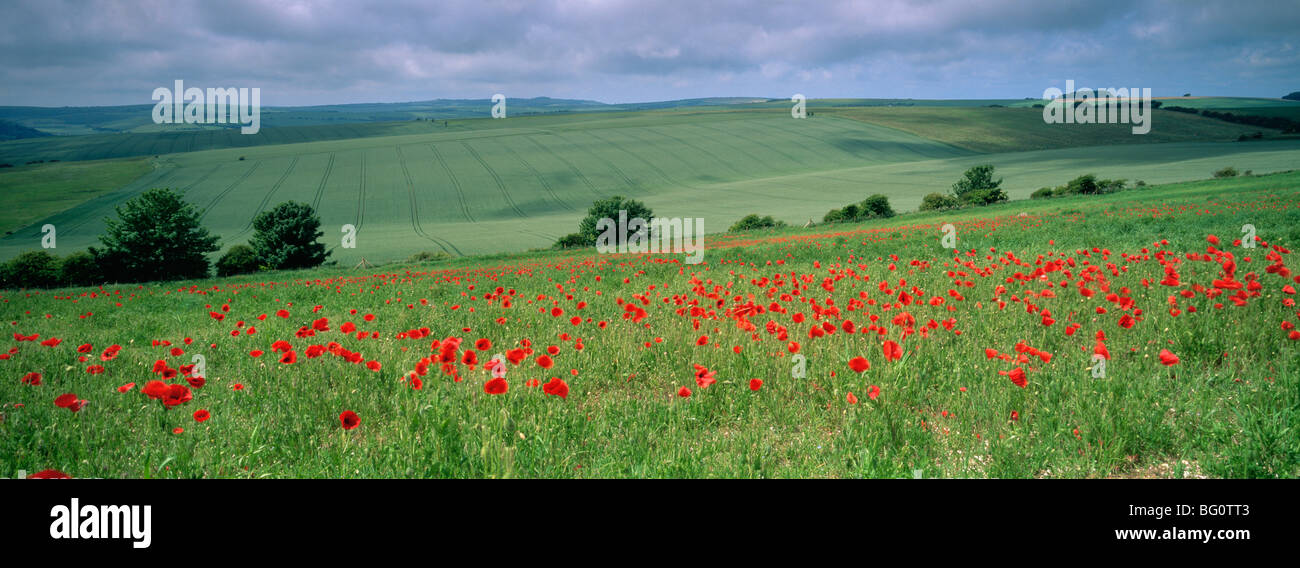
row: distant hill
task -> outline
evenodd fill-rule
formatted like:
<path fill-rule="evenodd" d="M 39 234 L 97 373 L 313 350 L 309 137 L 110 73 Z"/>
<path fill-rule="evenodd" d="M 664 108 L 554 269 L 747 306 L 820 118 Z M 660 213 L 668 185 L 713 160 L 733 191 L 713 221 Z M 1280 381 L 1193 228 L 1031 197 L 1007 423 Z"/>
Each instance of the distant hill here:
<path fill-rule="evenodd" d="M 0 141 L 3 141 L 53 136 L 49 133 L 27 127 L 20 124 L 5 120 L 0 120 Z"/>

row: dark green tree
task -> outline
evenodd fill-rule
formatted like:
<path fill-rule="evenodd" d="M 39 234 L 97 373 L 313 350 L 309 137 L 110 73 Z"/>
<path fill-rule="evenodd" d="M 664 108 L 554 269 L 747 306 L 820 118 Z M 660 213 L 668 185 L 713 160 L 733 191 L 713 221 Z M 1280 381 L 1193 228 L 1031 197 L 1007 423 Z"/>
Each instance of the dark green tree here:
<path fill-rule="evenodd" d="M 620 218 L 620 211 L 626 211 L 626 219 L 642 218 L 647 224 L 653 219 L 653 211 L 640 201 L 625 198 L 616 195 L 609 198 L 595 201 L 588 210 L 587 215 L 580 223 L 579 230 L 576 237 L 570 235 L 563 238 L 556 244 L 562 248 L 567 248 L 575 246 L 594 246 L 602 231 L 598 228 L 598 224 L 601 219 L 607 218 L 613 220 L 617 224 Z M 620 244 L 617 237 L 610 241 L 612 245 Z"/>
<path fill-rule="evenodd" d="M 73 286 L 89 286 L 98 284 L 103 281 L 102 272 L 99 265 L 88 251 L 77 251 L 69 255 L 63 260 L 61 270 L 61 279 L 64 285 Z"/>
<path fill-rule="evenodd" d="M 50 288 L 58 286 L 61 280 L 61 264 L 58 257 L 44 250 L 24 252 L 0 267 L 0 280 L 5 288 Z"/>
<path fill-rule="evenodd" d="M 260 265 L 259 259 L 253 248 L 243 243 L 232 247 L 218 260 L 215 266 L 217 275 L 222 277 L 259 271 Z"/>
<path fill-rule="evenodd" d="M 217 236 L 211 235 L 200 223 L 198 209 L 184 201 L 179 193 L 166 188 L 156 188 L 147 191 L 116 208 L 118 219 L 106 218 L 106 233 L 100 237 L 103 249 L 91 248 L 91 252 L 109 280 L 129 282 L 201 278 L 209 276 L 209 264 L 206 255 L 219 249 Z"/>
<path fill-rule="evenodd" d="M 972 167 L 965 171 L 962 178 L 955 183 L 952 188 L 952 193 L 960 202 L 978 205 L 986 205 L 1008 200 L 1007 196 L 1000 186 L 1003 180 L 1001 178 L 993 180 L 994 165 L 986 164 Z"/>
<path fill-rule="evenodd" d="M 272 269 L 293 269 L 320 266 L 329 254 L 318 240 L 324 233 L 319 230 L 321 223 L 313 209 L 307 204 L 295 202 L 285 202 L 258 215 L 253 222 L 255 233 L 249 242 L 261 264 Z"/>

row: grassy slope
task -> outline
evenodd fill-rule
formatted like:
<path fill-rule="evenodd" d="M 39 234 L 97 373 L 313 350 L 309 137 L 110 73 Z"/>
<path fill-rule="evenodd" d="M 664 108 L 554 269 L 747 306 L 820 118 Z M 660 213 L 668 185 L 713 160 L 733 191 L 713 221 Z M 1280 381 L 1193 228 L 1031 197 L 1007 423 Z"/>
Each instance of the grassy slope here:
<path fill-rule="evenodd" d="M 0 194 L 4 195 L 7 207 L 0 211 L 0 231 L 8 233 L 54 214 L 77 206 L 88 200 L 122 187 L 152 170 L 151 160 L 144 158 L 129 159 L 35 164 L 0 169 Z"/>
<path fill-rule="evenodd" d="M 1220 142 L 1235 141 L 1240 134 L 1254 132 L 1260 129 L 1182 113 L 1156 110 L 1151 122 L 1152 130 L 1146 135 L 1132 135 L 1132 124 L 1053 125 L 1043 122 L 1042 109 L 1026 108 L 960 108 L 914 107 L 910 108 L 859 108 L 826 110 L 826 113 L 896 128 L 927 138 L 942 141 L 975 151 L 991 153 L 1117 144 L 1133 144 L 1175 142 Z"/>
<path fill-rule="evenodd" d="M 19 342 L 0 388 L 0 462 L 31 471 L 55 467 L 81 477 L 444 476 L 551 476 L 911 477 L 918 468 L 925 476 L 1070 477 L 1157 473 L 1242 477 L 1300 476 L 1300 447 L 1295 436 L 1300 359 L 1277 322 L 1294 318 L 1294 309 L 1281 306 L 1283 278 L 1262 273 L 1265 249 L 1238 249 L 1239 274 L 1260 273 L 1265 290 L 1245 306 L 1216 309 L 1201 295 L 1178 302 L 1200 312 L 1167 316 L 1169 288 L 1139 282 L 1162 273 L 1143 251 L 1204 252 L 1207 233 L 1230 240 L 1249 222 L 1264 240 L 1299 247 L 1300 172 L 1282 175 L 1178 184 L 1106 196 L 1017 203 L 957 213 L 914 215 L 856 226 L 760 234 L 708 252 L 708 265 L 687 267 L 604 258 L 591 262 L 554 253 L 392 268 L 377 276 L 333 269 L 116 289 L 92 299 L 81 293 L 4 294 L 0 309 L 16 331 L 64 339 L 58 348 Z M 834 298 L 843 311 L 860 292 L 879 303 L 841 313 L 864 327 L 875 313 L 892 340 L 900 337 L 880 282 L 898 289 L 900 280 L 948 300 L 946 306 L 910 305 L 919 323 L 953 318 L 960 337 L 942 328 L 901 341 L 908 354 L 899 362 L 885 362 L 875 333 L 810 338 L 790 314 L 813 312 L 802 299 Z M 432 370 L 418 392 L 399 382 L 435 337 L 491 338 L 496 353 L 524 338 L 561 347 L 553 371 L 541 371 L 531 359 L 510 372 L 507 395 L 485 395 L 483 371 L 462 368 L 463 383 Z M 1005 280 L 1055 255 L 1128 269 L 1106 277 L 1113 292 L 1129 289 L 1144 318 L 1129 331 L 1114 324 L 1122 311 L 1100 296 L 1085 300 L 1070 283 L 1053 298 L 1036 296 L 1047 283 Z M 193 353 L 206 356 L 207 383 L 189 403 L 169 412 L 140 393 L 154 359 L 187 364 Z M 336 341 L 384 364 L 377 373 L 328 355 L 287 366 L 246 352 L 287 338 L 299 352 L 308 344 Z M 709 317 L 714 288 L 728 308 L 734 295 L 785 305 L 789 313 L 756 316 L 758 342 L 726 317 Z M 996 374 L 1016 365 L 984 358 L 985 347 L 1011 354 L 1019 341 L 1055 354 L 1050 363 L 1031 362 L 1025 390 Z M 104 375 L 87 375 L 71 350 L 81 343 L 125 346 Z M 769 318 L 786 327 L 808 359 L 807 379 L 791 378 L 786 344 L 762 330 Z M 332 331 L 297 340 L 292 330 L 326 316 L 333 328 L 348 320 L 381 338 L 360 340 Z M 789 300 L 765 295 L 775 274 L 808 275 L 802 295 Z M 1185 260 L 1178 267 L 1186 289 L 1218 276 L 1218 264 Z M 1100 329 L 1112 354 L 1106 378 L 1091 378 L 1088 356 Z M 615 298 L 633 300 L 646 294 L 647 326 L 621 320 Z M 566 400 L 544 395 L 525 379 L 563 376 L 572 388 Z M 939 248 L 937 226 L 950 221 L 959 231 L 958 258 Z M 480 296 L 496 286 L 519 291 L 514 309 L 487 302 Z M 75 415 L 49 402 L 63 392 L 74 392 L 90 405 Z M 720 382 L 703 390 L 692 381 L 692 362 L 714 369 Z M 1049 328 L 1013 300 L 1024 297 L 1060 320 Z M 964 301 L 947 297 L 951 269 L 965 272 Z M 346 408 L 362 415 L 361 428 L 341 431 L 336 416 Z M 183 337 L 195 338 L 182 357 L 149 343 L 164 338 L 181 347 Z M 675 297 L 700 301 L 705 312 L 677 316 Z M 1176 367 L 1161 367 L 1154 354 L 1167 346 L 1183 359 Z M 424 340 L 394 339 L 395 333 L 425 325 L 433 332 Z M 828 291 L 818 287 L 837 267 L 854 270 Z M 235 319 L 256 325 L 259 334 L 230 337 Z M 44 386 L 23 386 L 16 379 L 29 371 L 44 372 Z M 232 305 L 224 324 L 210 319 L 206 305 Z M 858 376 L 844 362 L 862 354 L 873 364 Z M 1005 310 L 993 301 L 995 285 L 1007 286 Z M 254 317 L 282 308 L 291 311 L 290 319 Z M 1114 251 L 1107 259 L 1077 253 L 1092 248 Z M 189 415 L 202 407 L 214 418 L 198 424 Z M 567 311 L 562 318 L 540 313 L 554 304 Z M 1007 253 L 1025 261 L 1019 266 L 996 262 Z M 1071 337 L 1062 328 L 1072 320 L 1084 326 Z M 573 313 L 592 319 L 575 327 L 566 319 Z M 673 394 L 687 384 L 695 391 L 688 400 Z M 871 384 L 882 388 L 877 401 L 864 396 Z M 766 381 L 757 393 L 746 387 L 755 376 Z M 561 332 L 584 338 L 580 352 Z M 129 381 L 139 385 L 124 395 L 114 388 Z"/>
<path fill-rule="evenodd" d="M 593 199 L 617 193 L 643 199 L 663 216 L 706 217 L 706 230 L 719 231 L 747 213 L 772 214 L 792 224 L 821 218 L 825 211 L 876 193 L 886 194 L 897 210 L 915 209 L 924 193 L 945 191 L 964 169 L 979 163 L 994 163 L 1012 197 L 1023 197 L 1039 187 L 1058 185 L 1082 173 L 1158 183 L 1200 178 L 1226 165 L 1262 173 L 1292 167 L 1300 158 L 1300 144 L 1293 141 L 1139 144 L 1131 143 L 1232 138 L 1248 128 L 1179 113 L 1158 113 L 1152 134 L 1134 137 L 1124 125 L 1046 126 L 1033 108 L 826 108 L 807 121 L 790 121 L 786 110 L 689 109 L 518 117 L 507 120 L 451 121 L 449 128 L 417 123 L 304 127 L 295 137 L 318 135 L 325 140 L 174 154 L 162 159 L 173 167 L 161 168 L 124 187 L 45 220 L 59 227 L 62 245 L 76 249 L 93 243 L 114 206 L 147 187 L 166 185 L 184 190 L 191 201 L 208 211 L 203 221 L 231 246 L 247 238 L 250 218 L 266 206 L 290 199 L 312 203 L 321 212 L 327 242 L 335 242 L 344 223 L 361 227 L 358 249 L 336 250 L 334 258 L 347 264 L 403 258 L 420 249 L 465 254 L 544 247 L 574 228 L 584 209 Z M 0 241 L 0 260 L 39 244 L 39 231 L 31 227 Z M 1058 149 L 980 154 L 953 144 L 980 149 L 1053 147 Z M 279 140 L 293 129 L 264 130 L 266 136 Z M 329 133 L 367 136 L 330 141 Z M 392 127 L 411 134 L 378 137 Z M 908 128 L 942 142 L 908 134 Z"/>

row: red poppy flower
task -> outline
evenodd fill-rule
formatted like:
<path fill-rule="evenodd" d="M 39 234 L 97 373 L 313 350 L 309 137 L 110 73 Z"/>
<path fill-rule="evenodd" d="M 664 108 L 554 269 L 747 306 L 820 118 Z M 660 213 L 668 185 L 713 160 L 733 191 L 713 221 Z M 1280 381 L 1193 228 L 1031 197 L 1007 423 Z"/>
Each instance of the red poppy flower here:
<path fill-rule="evenodd" d="M 883 342 L 882 348 L 885 357 L 887 361 L 895 361 L 901 359 L 903 351 L 899 344 L 891 340 Z"/>
<path fill-rule="evenodd" d="M 854 371 L 858 373 L 862 373 L 870 368 L 870 363 L 864 357 L 855 357 L 849 361 L 849 367 Z"/>
<path fill-rule="evenodd" d="M 507 381 L 503 378 L 493 378 L 485 383 L 484 388 L 485 393 L 494 395 L 506 393 L 509 387 Z"/>
<path fill-rule="evenodd" d="M 1162 349 L 1159 354 L 1159 358 L 1162 364 L 1166 366 L 1171 366 L 1179 363 L 1180 360 L 1178 356 L 1166 349 Z"/>
<path fill-rule="evenodd" d="M 193 415 L 195 422 L 204 422 L 210 418 L 210 414 L 208 410 L 204 409 L 200 409 L 195 411 Z"/>
<path fill-rule="evenodd" d="M 28 372 L 21 380 L 22 383 L 34 386 L 40 385 L 43 378 L 42 374 L 37 372 Z"/>
<path fill-rule="evenodd" d="M 131 382 L 118 387 L 117 389 L 119 393 L 123 393 L 127 392 L 135 387 L 137 383 Z"/>
<path fill-rule="evenodd" d="M 847 402 L 852 405 L 856 405 L 859 400 L 852 392 L 849 392 L 846 397 Z"/>
<path fill-rule="evenodd" d="M 880 388 L 875 385 L 871 385 L 868 389 L 868 397 L 872 400 L 876 400 L 880 393 Z"/>
<path fill-rule="evenodd" d="M 475 348 L 479 351 L 487 351 L 491 349 L 492 345 L 491 341 L 486 338 L 479 338 L 475 343 Z"/>
<path fill-rule="evenodd" d="M 55 407 L 67 408 L 76 403 L 78 399 L 74 393 L 66 393 L 59 396 L 54 400 Z"/>
<path fill-rule="evenodd" d="M 760 379 L 755 378 L 750 380 L 749 387 L 751 391 L 759 391 L 763 383 L 764 382 Z"/>
<path fill-rule="evenodd" d="M 28 479 L 72 479 L 72 476 L 59 470 L 53 469 L 47 469 L 27 476 Z"/>
<path fill-rule="evenodd" d="M 141 391 L 151 399 L 162 399 L 168 392 L 169 386 L 165 383 L 158 380 L 148 381 Z"/>
<path fill-rule="evenodd" d="M 1025 371 L 1022 368 L 1018 367 L 1011 371 L 1008 375 L 1011 381 L 1018 386 L 1022 388 L 1026 388 L 1027 382 Z"/>
<path fill-rule="evenodd" d="M 553 365 L 553 360 L 548 355 L 542 355 L 537 357 L 536 361 L 539 366 L 545 369 L 550 369 Z"/>
<path fill-rule="evenodd" d="M 553 377 L 550 381 L 542 386 L 544 393 L 561 397 L 566 399 L 569 392 L 569 386 L 562 380 L 557 377 Z"/>
<path fill-rule="evenodd" d="M 684 386 L 678 390 L 678 396 L 684 398 L 689 398 L 693 392 L 688 388 Z"/>
<path fill-rule="evenodd" d="M 340 414 L 339 418 L 342 428 L 346 430 L 350 430 L 359 426 L 360 422 L 359 416 L 354 412 L 350 410 L 346 410 Z"/>
<path fill-rule="evenodd" d="M 187 402 L 193 398 L 190 388 L 184 385 L 176 384 L 168 386 L 167 392 L 162 398 L 163 405 L 168 408 L 178 406 Z"/>

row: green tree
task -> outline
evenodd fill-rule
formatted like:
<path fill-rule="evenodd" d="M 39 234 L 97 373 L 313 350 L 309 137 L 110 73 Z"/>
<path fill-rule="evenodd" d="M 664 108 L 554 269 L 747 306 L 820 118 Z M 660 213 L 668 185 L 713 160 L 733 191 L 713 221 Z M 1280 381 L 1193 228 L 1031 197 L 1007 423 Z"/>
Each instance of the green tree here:
<path fill-rule="evenodd" d="M 962 178 L 955 183 L 952 188 L 952 193 L 960 202 L 982 205 L 1004 201 L 1008 198 L 1001 188 L 1002 179 L 993 180 L 994 165 L 986 164 L 972 167 L 965 171 Z"/>
<path fill-rule="evenodd" d="M 103 281 L 102 271 L 92 255 L 87 251 L 78 251 L 69 255 L 63 260 L 61 270 L 61 279 L 63 284 L 71 286 L 88 286 L 97 284 Z"/>
<path fill-rule="evenodd" d="M 599 221 L 606 218 L 611 219 L 617 224 L 620 218 L 620 211 L 626 211 L 626 219 L 641 218 L 648 224 L 653 218 L 653 211 L 640 201 L 625 198 L 616 195 L 606 199 L 595 201 L 588 210 L 588 214 L 580 223 L 577 240 L 568 235 L 556 243 L 562 248 L 569 248 L 573 246 L 595 246 L 597 237 L 603 232 L 598 228 Z M 610 241 L 612 245 L 620 244 L 618 236 Z"/>
<path fill-rule="evenodd" d="M 959 203 L 954 197 L 936 192 L 928 194 L 924 197 L 919 209 L 921 211 L 944 210 L 957 207 Z"/>
<path fill-rule="evenodd" d="M 889 218 L 895 216 L 895 212 L 890 205 L 886 196 L 882 194 L 874 194 L 859 204 L 859 217 L 864 218 Z"/>
<path fill-rule="evenodd" d="M 100 237 L 103 249 L 92 248 L 91 252 L 110 280 L 131 282 L 208 277 L 209 265 L 206 255 L 219 249 L 217 236 L 211 235 L 200 223 L 197 209 L 184 201 L 179 193 L 167 188 L 153 188 L 115 208 L 119 219 L 106 218 L 106 233 Z"/>
<path fill-rule="evenodd" d="M 272 209 L 259 214 L 253 221 L 255 232 L 249 243 L 261 264 L 272 269 L 293 269 L 315 267 L 323 263 L 328 253 L 318 240 L 324 233 L 319 230 L 321 223 L 313 209 L 307 204 L 295 202 L 283 202 Z"/>
<path fill-rule="evenodd" d="M 252 247 L 244 244 L 240 244 L 232 247 L 218 260 L 215 267 L 218 276 L 222 277 L 255 272 L 260 268 L 260 260 Z"/>
<path fill-rule="evenodd" d="M 50 288 L 58 286 L 61 280 L 61 264 L 58 257 L 44 250 L 24 252 L 0 267 L 0 280 L 5 288 Z"/>

